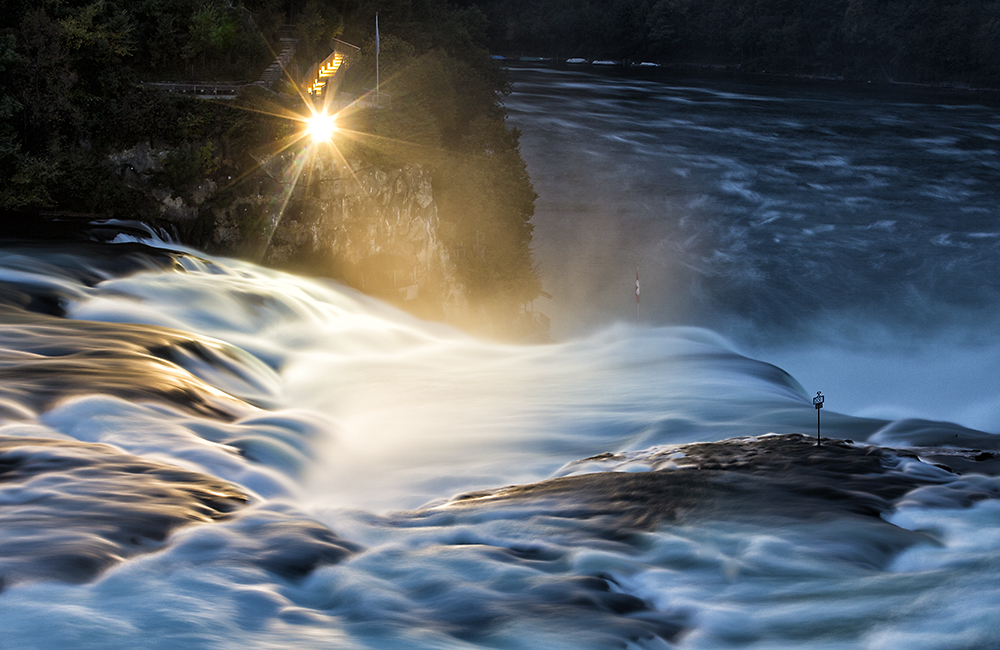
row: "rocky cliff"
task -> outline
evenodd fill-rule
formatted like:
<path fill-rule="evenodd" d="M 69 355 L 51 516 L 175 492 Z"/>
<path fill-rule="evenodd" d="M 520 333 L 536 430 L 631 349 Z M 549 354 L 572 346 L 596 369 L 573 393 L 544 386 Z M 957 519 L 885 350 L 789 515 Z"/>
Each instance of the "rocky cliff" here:
<path fill-rule="evenodd" d="M 443 238 L 430 172 L 420 165 L 378 167 L 336 158 L 332 152 L 289 152 L 261 162 L 260 171 L 227 185 L 205 180 L 193 182 L 182 188 L 164 186 L 162 169 L 171 152 L 141 145 L 113 157 L 122 174 L 134 187 L 146 189 L 156 200 L 158 219 L 172 225 L 186 241 L 211 252 L 244 257 L 267 265 L 331 277 L 425 317 L 468 326 L 471 320 L 466 288 L 460 280 Z"/>

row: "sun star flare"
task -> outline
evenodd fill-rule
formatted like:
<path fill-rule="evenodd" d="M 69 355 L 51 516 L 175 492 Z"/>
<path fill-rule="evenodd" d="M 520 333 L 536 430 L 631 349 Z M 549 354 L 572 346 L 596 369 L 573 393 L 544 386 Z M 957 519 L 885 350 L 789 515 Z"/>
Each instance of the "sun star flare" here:
<path fill-rule="evenodd" d="M 306 132 L 314 142 L 327 142 L 331 141 L 333 134 L 337 131 L 336 116 L 322 112 L 317 112 L 306 120 Z"/>

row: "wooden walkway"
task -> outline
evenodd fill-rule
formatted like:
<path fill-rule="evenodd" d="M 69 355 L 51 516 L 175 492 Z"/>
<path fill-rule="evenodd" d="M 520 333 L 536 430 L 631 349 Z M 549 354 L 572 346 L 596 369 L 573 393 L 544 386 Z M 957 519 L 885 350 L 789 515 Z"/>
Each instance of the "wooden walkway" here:
<path fill-rule="evenodd" d="M 313 66 L 306 76 L 307 82 L 306 88 L 308 93 L 314 97 L 322 96 L 326 91 L 329 84 L 340 68 L 346 60 L 346 55 L 338 50 L 334 50 L 328 57 L 318 64 Z"/>
<path fill-rule="evenodd" d="M 244 81 L 242 82 L 185 82 L 181 83 L 167 82 L 141 82 L 141 87 L 172 93 L 190 95 L 204 99 L 234 99 L 241 88 L 256 85 L 256 82 Z"/>
<path fill-rule="evenodd" d="M 359 51 L 359 47 L 333 37 L 331 43 L 333 51 L 321 62 L 311 67 L 306 75 L 304 87 L 311 97 L 322 97 L 330 88 L 330 84 L 339 70 L 346 62 L 349 56 Z"/>

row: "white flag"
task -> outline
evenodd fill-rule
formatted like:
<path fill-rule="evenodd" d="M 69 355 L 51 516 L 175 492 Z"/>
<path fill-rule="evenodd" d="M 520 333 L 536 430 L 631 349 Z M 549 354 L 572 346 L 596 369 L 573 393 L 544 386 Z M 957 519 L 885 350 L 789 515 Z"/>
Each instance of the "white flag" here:
<path fill-rule="evenodd" d="M 637 306 L 640 302 L 640 291 L 639 272 L 637 267 L 636 273 L 635 288 L 635 296 Z"/>
<path fill-rule="evenodd" d="M 376 13 L 375 37 L 376 53 L 378 54 L 380 51 L 380 40 L 378 24 L 378 16 Z"/>

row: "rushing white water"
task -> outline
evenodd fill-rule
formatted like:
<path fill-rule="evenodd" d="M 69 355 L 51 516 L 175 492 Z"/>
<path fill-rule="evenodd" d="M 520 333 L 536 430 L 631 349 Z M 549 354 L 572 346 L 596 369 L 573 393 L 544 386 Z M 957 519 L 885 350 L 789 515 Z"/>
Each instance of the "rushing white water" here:
<path fill-rule="evenodd" d="M 589 503 L 615 495 L 585 481 L 598 472 L 654 477 L 651 463 L 661 451 L 675 467 L 691 452 L 670 451 L 679 443 L 812 430 L 815 412 L 800 385 L 777 367 L 737 355 L 715 334 L 698 328 L 617 326 L 574 340 L 537 347 L 482 342 L 439 325 L 422 323 L 340 286 L 261 269 L 245 263 L 161 250 L 123 274 L 69 255 L 54 256 L 42 251 L 5 251 L 0 262 L 7 288 L 63 310 L 64 318 L 14 308 L 5 317 L 3 369 L 9 381 L 55 390 L 46 401 L 8 387 L 0 436 L 14 446 L 0 461 L 0 539 L 6 550 L 0 606 L 0 637 L 4 648 L 747 648 L 985 648 L 997 637 L 995 606 L 1000 568 L 1000 482 L 983 474 L 961 477 L 915 459 L 887 463 L 886 490 L 900 481 L 923 485 L 881 518 L 830 507 L 829 511 L 785 510 L 782 482 L 802 479 L 798 469 L 758 472 L 733 493 L 724 479 L 714 497 L 676 485 L 684 514 L 652 525 L 615 517 L 619 506 L 591 513 Z M 824 434 L 898 445 L 943 442 L 988 448 L 993 436 L 943 425 L 863 420 L 825 413 Z M 547 498 L 473 500 L 466 506 L 444 502 L 459 493 L 564 476 L 585 482 Z M 726 503 L 744 490 L 762 490 L 731 512 Z M 158 518 L 169 511 L 193 523 L 177 527 Z M 243 493 L 246 504 L 226 499 L 225 490 Z M 100 259 L 112 259 L 121 244 L 102 249 Z M 58 375 L 41 372 L 56 362 Z"/>
<path fill-rule="evenodd" d="M 1000 639 L 1000 451 L 995 309 L 1000 295 L 996 265 L 996 110 L 973 102 L 873 97 L 813 87 L 522 70 L 509 104 L 540 199 L 535 232 L 558 342 L 533 346 L 491 343 L 415 319 L 344 287 L 175 248 L 152 233 L 121 222 L 100 228 L 113 244 L 4 241 L 0 259 L 0 648 L 565 649 L 760 648 L 982 650 Z M 809 397 L 819 388 L 829 395 L 821 426 L 828 441 L 814 445 L 817 416 Z M 640 324 L 635 322 L 632 284 L 636 264 L 644 272 Z"/>
<path fill-rule="evenodd" d="M 802 389 L 779 369 L 740 358 L 716 334 L 693 328 L 638 329 L 622 325 L 581 340 L 547 346 L 515 346 L 487 343 L 442 326 L 421 323 L 352 291 L 254 268 L 232 261 L 205 263 L 182 257 L 187 272 L 143 274 L 105 281 L 85 298 L 67 306 L 71 319 L 159 325 L 225 341 L 251 354 L 249 380 L 236 385 L 210 368 L 185 360 L 185 367 L 214 385 L 252 402 L 304 410 L 324 420 L 327 436 L 311 449 L 323 458 L 309 478 L 311 491 L 342 504 L 370 507 L 411 507 L 467 489 L 493 486 L 505 481 L 528 482 L 549 476 L 564 463 L 615 448 L 707 440 L 762 433 L 758 410 L 765 409 L 777 431 L 809 430 L 813 417 Z M 692 374 L 689 367 L 713 367 L 716 372 Z"/>
<path fill-rule="evenodd" d="M 1000 173 L 1000 118 L 995 95 L 852 86 L 829 82 L 722 76 L 701 79 L 671 71 L 589 71 L 578 69 L 514 68 L 514 92 L 507 103 L 512 123 L 522 130 L 522 149 L 539 198 L 535 218 L 536 256 L 552 301 L 541 301 L 558 337 L 572 336 L 636 317 L 632 285 L 637 266 L 642 276 L 641 322 L 648 324 L 698 324 L 724 334 L 740 350 L 783 367 L 811 391 L 822 390 L 839 411 L 864 416 L 944 419 L 1000 432 L 1000 375 L 992 370 L 1000 356 L 997 309 L 1000 305 L 998 177 Z"/>

